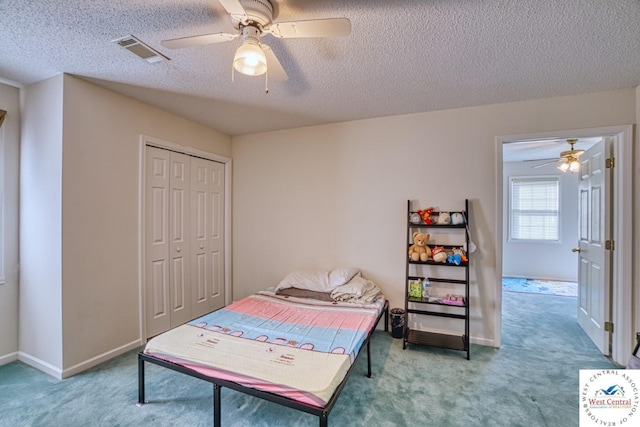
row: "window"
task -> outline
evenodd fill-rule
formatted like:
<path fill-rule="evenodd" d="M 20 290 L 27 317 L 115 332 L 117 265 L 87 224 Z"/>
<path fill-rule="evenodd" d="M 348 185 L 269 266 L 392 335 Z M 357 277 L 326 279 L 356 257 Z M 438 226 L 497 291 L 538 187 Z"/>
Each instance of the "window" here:
<path fill-rule="evenodd" d="M 555 177 L 519 177 L 510 179 L 510 220 L 509 241 L 515 241 L 522 240 L 559 241 L 559 179 Z"/>

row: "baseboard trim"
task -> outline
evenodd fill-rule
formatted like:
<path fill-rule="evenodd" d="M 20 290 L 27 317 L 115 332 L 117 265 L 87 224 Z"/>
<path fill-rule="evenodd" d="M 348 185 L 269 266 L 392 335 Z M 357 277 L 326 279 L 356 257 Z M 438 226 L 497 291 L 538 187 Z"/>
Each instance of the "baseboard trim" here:
<path fill-rule="evenodd" d="M 143 345 L 142 340 L 136 340 L 129 343 L 82 362 L 66 369 L 61 369 L 27 353 L 23 352 L 18 352 L 18 359 L 28 365 L 46 373 L 58 379 L 63 379 L 68 378 L 120 355 Z"/>
<path fill-rule="evenodd" d="M 18 354 L 18 360 L 32 367 L 48 374 L 58 379 L 62 379 L 62 371 L 57 367 L 36 357 L 24 352 L 20 351 Z"/>
<path fill-rule="evenodd" d="M 62 379 L 70 377 L 97 365 L 120 355 L 141 346 L 143 344 L 139 339 L 122 346 L 99 355 L 66 369 L 62 370 Z"/>
<path fill-rule="evenodd" d="M 494 347 L 498 348 L 495 344 L 495 340 L 484 338 L 470 336 L 470 341 L 471 343 L 483 346 Z"/>
<path fill-rule="evenodd" d="M 13 352 L 8 354 L 0 356 L 0 366 L 2 366 L 18 360 L 18 352 Z"/>

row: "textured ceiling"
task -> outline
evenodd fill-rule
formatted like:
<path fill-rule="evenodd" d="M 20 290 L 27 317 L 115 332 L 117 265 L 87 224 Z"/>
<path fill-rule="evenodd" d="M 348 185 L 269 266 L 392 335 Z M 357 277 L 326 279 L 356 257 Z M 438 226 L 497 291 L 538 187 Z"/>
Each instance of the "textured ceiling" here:
<path fill-rule="evenodd" d="M 0 0 L 0 79 L 26 85 L 63 72 L 70 73 L 232 135 L 367 118 L 616 89 L 640 85 L 640 2 L 636 0 L 328 0 L 275 0 L 276 22 L 347 16 L 352 22 L 352 32 L 348 37 L 314 39 L 279 39 L 267 35 L 263 40 L 272 47 L 290 77 L 283 83 L 270 82 L 268 95 L 264 93 L 265 78 L 237 75 L 231 82 L 231 64 L 237 41 L 170 51 L 160 46 L 160 40 L 217 32 L 234 32 L 228 16 L 217 0 Z M 172 60 L 149 64 L 111 41 L 131 33 Z"/>

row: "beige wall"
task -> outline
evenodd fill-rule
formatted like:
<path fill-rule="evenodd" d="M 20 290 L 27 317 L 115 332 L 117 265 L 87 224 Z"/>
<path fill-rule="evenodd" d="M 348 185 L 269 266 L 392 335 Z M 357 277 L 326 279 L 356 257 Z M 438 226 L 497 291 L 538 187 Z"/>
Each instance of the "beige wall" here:
<path fill-rule="evenodd" d="M 496 136 L 634 123 L 640 115 L 636 110 L 637 90 L 629 89 L 593 94 L 374 119 L 236 137 L 230 137 L 70 76 L 59 76 L 27 88 L 22 140 L 22 249 L 20 351 L 28 361 L 45 363 L 54 375 L 64 376 L 120 353 L 139 341 L 138 260 L 138 230 L 139 134 L 143 134 L 233 158 L 233 299 L 237 299 L 277 282 L 291 269 L 305 267 L 357 266 L 382 287 L 394 306 L 402 306 L 404 290 L 405 219 L 406 199 L 448 210 L 458 208 L 466 197 L 471 199 L 472 227 L 478 251 L 473 260 L 473 313 L 472 336 L 476 342 L 491 344 L 495 338 L 494 321 L 500 272 L 496 272 L 496 197 L 500 180 L 496 179 Z"/>
<path fill-rule="evenodd" d="M 306 267 L 358 266 L 365 275 L 378 283 L 391 301 L 391 307 L 402 307 L 404 291 L 405 229 L 406 200 L 411 199 L 423 207 L 431 205 L 447 210 L 459 209 L 465 198 L 469 198 L 473 238 L 479 248 L 472 261 L 472 338 L 478 343 L 493 344 L 495 339 L 496 293 L 499 288 L 501 272 L 496 271 L 496 226 L 496 195 L 501 189 L 501 180 L 496 177 L 496 136 L 635 123 L 635 89 L 617 91 L 374 119 L 242 136 L 233 138 L 234 179 L 233 192 L 233 252 L 234 300 L 278 282 L 290 269 Z"/>
<path fill-rule="evenodd" d="M 0 130 L 0 185 L 2 185 L 3 221 L 1 225 L 4 236 L 3 246 L 0 252 L 3 256 L 4 274 L 4 284 L 0 284 L 0 365 L 7 363 L 17 358 L 18 344 L 18 209 L 19 199 L 18 195 L 19 169 L 19 135 L 20 119 L 19 90 L 14 87 L 0 84 L 0 109 L 7 111 L 4 123 Z"/>
<path fill-rule="evenodd" d="M 49 359 L 54 355 L 37 353 L 38 358 L 52 365 L 53 374 L 65 377 L 116 355 L 140 344 L 138 208 L 139 204 L 140 135 L 144 134 L 177 144 L 228 157 L 231 153 L 231 140 L 229 136 L 73 77 L 67 75 L 55 77 L 52 81 L 59 82 L 64 91 L 59 101 L 64 110 L 59 122 L 62 132 L 60 159 L 41 159 L 38 152 L 30 152 L 25 162 L 47 161 L 62 171 L 58 181 L 61 193 L 56 196 L 60 218 L 57 228 L 60 238 L 59 275 L 47 281 L 40 275 L 29 282 L 29 288 L 37 290 L 53 288 L 60 295 L 62 310 L 57 310 L 64 333 L 60 343 L 62 360 Z M 22 315 L 20 327 L 26 348 L 52 340 L 40 333 L 24 327 L 31 319 Z M 41 242 L 33 235 L 21 241 L 25 253 L 36 251 Z M 42 307 L 27 302 L 26 307 L 32 315 Z M 28 274 L 41 266 L 34 261 L 27 266 Z M 48 212 L 43 211 L 35 221 L 47 222 Z M 37 100 L 26 106 L 28 110 L 39 108 Z M 24 127 L 34 126 L 30 120 Z"/>
<path fill-rule="evenodd" d="M 634 202 L 634 219 L 637 218 L 640 211 L 640 150 L 637 146 L 639 140 L 640 140 L 637 127 L 640 122 L 640 86 L 635 88 L 636 100 L 635 120 L 636 126 L 634 133 L 634 163 L 633 168 Z M 634 220 L 634 247 L 633 262 L 635 266 L 640 266 L 640 224 Z M 633 302 L 633 307 L 640 308 L 640 281 L 638 267 L 635 267 L 634 273 Z M 634 327 L 634 331 L 640 332 L 640 309 L 634 311 L 634 317 L 633 321 Z"/>

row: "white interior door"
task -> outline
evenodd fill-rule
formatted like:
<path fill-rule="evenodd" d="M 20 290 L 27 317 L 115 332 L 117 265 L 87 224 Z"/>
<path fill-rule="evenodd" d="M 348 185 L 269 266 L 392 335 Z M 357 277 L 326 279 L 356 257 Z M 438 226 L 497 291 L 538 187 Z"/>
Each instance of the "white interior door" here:
<path fill-rule="evenodd" d="M 145 255 L 145 314 L 147 337 L 154 336 L 170 328 L 169 275 L 169 248 L 170 244 L 169 229 L 170 156 L 170 152 L 152 147 L 146 147 L 145 181 Z"/>
<path fill-rule="evenodd" d="M 224 250 L 224 187 L 224 164 L 164 149 L 147 146 L 146 151 L 145 186 L 145 316 L 147 337 L 151 337 L 223 306 L 224 300 L 225 255 Z"/>
<path fill-rule="evenodd" d="M 208 240 L 209 246 L 209 256 L 211 260 L 212 269 L 211 274 L 211 282 L 212 286 L 209 289 L 209 309 L 210 311 L 223 307 L 225 303 L 225 261 L 226 257 L 224 248 L 225 234 L 225 165 L 221 163 L 213 161 L 209 161 L 210 178 L 209 195 L 211 214 L 208 219 L 210 223 Z"/>
<path fill-rule="evenodd" d="M 196 157 L 191 157 L 191 240 L 192 300 L 192 312 L 195 317 L 205 314 L 224 305 L 224 164 Z"/>
<path fill-rule="evenodd" d="M 190 242 L 189 238 L 190 226 L 189 210 L 190 206 L 190 157 L 184 154 L 174 152 L 170 152 L 170 172 L 169 221 L 170 227 L 169 231 L 170 243 L 169 253 L 170 259 L 169 271 L 170 277 L 169 287 L 170 293 L 170 327 L 175 327 L 192 319 L 191 307 L 190 268 Z"/>
<path fill-rule="evenodd" d="M 607 153 L 611 153 L 612 138 L 604 138 L 604 140 L 582 154 L 579 184 L 579 258 L 578 281 L 579 290 L 578 301 L 578 323 L 603 354 L 609 355 L 610 332 L 605 331 L 605 322 L 609 322 L 611 317 L 610 308 L 611 294 L 610 271 L 610 251 L 606 249 L 606 241 L 611 237 L 610 214 L 608 208 L 611 204 L 611 170 L 606 168 Z"/>

